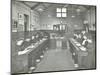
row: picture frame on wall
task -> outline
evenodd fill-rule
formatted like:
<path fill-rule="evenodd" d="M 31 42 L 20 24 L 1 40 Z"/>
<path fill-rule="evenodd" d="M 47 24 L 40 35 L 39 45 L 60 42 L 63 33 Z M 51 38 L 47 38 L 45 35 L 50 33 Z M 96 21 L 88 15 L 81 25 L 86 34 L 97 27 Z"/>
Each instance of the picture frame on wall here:
<path fill-rule="evenodd" d="M 20 13 L 18 13 L 18 24 L 24 25 L 24 14 Z"/>

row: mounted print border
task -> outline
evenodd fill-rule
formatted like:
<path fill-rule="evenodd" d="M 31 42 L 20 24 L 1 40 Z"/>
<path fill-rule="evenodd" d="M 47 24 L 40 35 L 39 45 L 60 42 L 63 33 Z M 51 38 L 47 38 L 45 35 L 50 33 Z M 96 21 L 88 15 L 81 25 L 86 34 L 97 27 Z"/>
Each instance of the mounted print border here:
<path fill-rule="evenodd" d="M 11 73 L 12 75 L 21 74 L 27 74 L 42 73 L 59 72 L 72 71 L 91 70 L 95 70 L 96 68 L 96 33 L 97 29 L 96 22 L 96 6 L 92 5 L 88 5 L 60 3 L 41 2 L 33 1 L 25 1 L 15 0 L 11 0 Z"/>

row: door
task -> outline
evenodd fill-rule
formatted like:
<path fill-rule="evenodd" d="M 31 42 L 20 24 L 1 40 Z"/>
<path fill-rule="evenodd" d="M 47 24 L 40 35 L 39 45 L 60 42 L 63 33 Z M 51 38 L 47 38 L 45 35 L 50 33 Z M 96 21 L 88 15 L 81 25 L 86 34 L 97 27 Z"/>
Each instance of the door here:
<path fill-rule="evenodd" d="M 29 16 L 25 14 L 24 15 L 24 38 L 27 38 L 28 34 L 28 30 L 29 22 Z"/>

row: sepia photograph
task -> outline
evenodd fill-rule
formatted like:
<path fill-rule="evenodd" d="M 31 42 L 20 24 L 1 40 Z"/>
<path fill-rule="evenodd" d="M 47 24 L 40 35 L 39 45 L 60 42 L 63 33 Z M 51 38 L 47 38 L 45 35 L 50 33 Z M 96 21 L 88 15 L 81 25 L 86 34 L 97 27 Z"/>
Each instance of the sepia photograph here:
<path fill-rule="evenodd" d="M 86 5 L 76 4 L 62 3 L 44 2 L 17 0 L 11 0 L 11 73 L 12 75 L 25 74 L 43 73 L 50 72 L 57 72 L 72 71 L 91 70 L 95 70 L 96 68 L 96 10 L 96 5 Z"/>

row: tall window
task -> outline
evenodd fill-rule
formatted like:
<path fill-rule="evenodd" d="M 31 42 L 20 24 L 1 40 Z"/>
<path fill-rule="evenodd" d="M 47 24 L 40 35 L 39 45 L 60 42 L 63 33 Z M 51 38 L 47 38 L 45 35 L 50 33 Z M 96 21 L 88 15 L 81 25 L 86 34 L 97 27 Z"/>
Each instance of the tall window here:
<path fill-rule="evenodd" d="M 67 8 L 57 8 L 56 11 L 56 17 L 67 17 Z"/>

